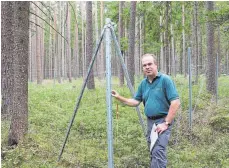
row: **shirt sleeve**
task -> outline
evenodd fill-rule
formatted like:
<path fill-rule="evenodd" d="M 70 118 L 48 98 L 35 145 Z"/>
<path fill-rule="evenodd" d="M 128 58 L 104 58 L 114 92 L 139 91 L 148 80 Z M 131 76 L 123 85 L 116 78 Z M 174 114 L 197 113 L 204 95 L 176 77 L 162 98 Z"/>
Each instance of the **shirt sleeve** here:
<path fill-rule="evenodd" d="M 138 101 L 142 102 L 142 95 L 143 93 L 142 88 L 142 84 L 144 82 L 141 82 L 141 83 L 138 87 L 138 89 L 133 98 Z"/>
<path fill-rule="evenodd" d="M 172 79 L 168 76 L 165 76 L 164 81 L 165 90 L 167 98 L 169 101 L 170 102 L 173 100 L 179 99 L 179 97 L 175 84 Z"/>

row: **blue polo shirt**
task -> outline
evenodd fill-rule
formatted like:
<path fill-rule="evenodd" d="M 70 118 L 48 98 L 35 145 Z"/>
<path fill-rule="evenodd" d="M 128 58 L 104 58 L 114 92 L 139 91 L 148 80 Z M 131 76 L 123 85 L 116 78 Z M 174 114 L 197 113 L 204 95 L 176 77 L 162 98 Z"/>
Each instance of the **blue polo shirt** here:
<path fill-rule="evenodd" d="M 134 98 L 136 100 L 143 102 L 145 108 L 144 109 L 145 115 L 149 117 L 154 116 L 163 115 L 167 115 L 169 110 L 170 104 L 171 101 L 179 98 L 179 96 L 176 88 L 174 83 L 171 78 L 167 75 L 163 74 L 159 71 L 156 77 L 151 84 L 147 78 L 143 79 L 139 86 Z"/>

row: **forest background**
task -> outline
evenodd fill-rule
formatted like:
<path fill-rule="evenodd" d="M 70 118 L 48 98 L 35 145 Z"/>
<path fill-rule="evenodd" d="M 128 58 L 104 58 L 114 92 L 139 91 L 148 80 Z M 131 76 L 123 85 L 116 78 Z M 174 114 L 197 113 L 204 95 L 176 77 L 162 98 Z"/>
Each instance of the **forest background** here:
<path fill-rule="evenodd" d="M 2 1 L 1 6 L 1 118 L 1 159 L 3 167 L 107 167 L 106 116 L 106 106 L 105 99 L 106 83 L 105 44 L 103 40 L 87 85 L 69 140 L 61 161 L 56 162 L 63 141 L 67 126 L 75 106 L 75 101 L 79 93 L 102 30 L 105 24 L 105 18 L 109 18 L 114 23 L 114 27 L 130 78 L 131 83 L 136 88 L 143 77 L 140 58 L 145 53 L 154 53 L 157 57 L 160 71 L 172 76 L 178 88 L 182 104 L 174 128 L 168 151 L 169 167 L 227 167 L 229 163 L 229 148 L 228 131 L 229 127 L 228 86 L 229 82 L 228 78 L 229 70 L 228 64 L 229 32 L 229 3 L 220 1 L 213 2 L 191 1 L 192 2 L 158 1 L 108 1 L 66 2 L 62 1 L 10 2 Z M 133 110 L 113 100 L 114 138 L 114 159 L 115 167 L 148 167 L 149 159 L 145 140 L 137 116 Z M 112 69 L 112 87 L 118 90 L 123 94 L 130 96 L 114 43 L 112 43 Z M 188 94 L 189 64 L 192 71 L 192 88 L 193 96 L 191 128 L 188 112 L 190 108 L 188 102 L 190 98 Z M 191 47 L 191 56 L 192 62 L 188 64 L 188 47 Z"/>

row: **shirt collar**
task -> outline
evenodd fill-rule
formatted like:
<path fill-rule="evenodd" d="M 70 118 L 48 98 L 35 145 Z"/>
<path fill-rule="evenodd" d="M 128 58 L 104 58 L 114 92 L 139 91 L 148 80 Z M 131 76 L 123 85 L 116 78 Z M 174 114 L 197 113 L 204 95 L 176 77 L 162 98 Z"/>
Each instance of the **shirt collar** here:
<path fill-rule="evenodd" d="M 154 79 L 158 78 L 163 74 L 160 72 L 158 72 L 155 78 Z M 146 77 L 147 82 L 149 82 L 148 77 Z"/>

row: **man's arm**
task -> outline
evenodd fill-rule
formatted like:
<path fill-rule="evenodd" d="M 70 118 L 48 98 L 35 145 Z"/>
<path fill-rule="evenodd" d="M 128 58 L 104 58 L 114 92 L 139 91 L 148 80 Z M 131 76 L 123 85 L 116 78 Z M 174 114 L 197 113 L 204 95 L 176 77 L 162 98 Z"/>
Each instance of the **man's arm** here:
<path fill-rule="evenodd" d="M 171 123 L 175 117 L 176 113 L 178 110 L 180 106 L 180 101 L 181 100 L 177 99 L 172 101 L 171 102 L 168 114 L 165 119 L 166 122 Z"/>
<path fill-rule="evenodd" d="M 168 114 L 165 119 L 165 122 L 157 125 L 157 127 L 156 131 L 160 134 L 163 132 L 167 129 L 168 129 L 168 125 L 165 123 L 168 122 L 170 124 L 173 120 L 175 117 L 176 113 L 178 110 L 180 106 L 180 101 L 181 100 L 177 99 L 172 101 L 171 102 Z"/>
<path fill-rule="evenodd" d="M 134 100 L 136 99 L 126 98 L 118 94 L 118 92 L 114 90 L 112 90 L 111 95 L 121 102 L 129 106 L 134 107 L 138 106 L 140 103 L 140 101 Z"/>

